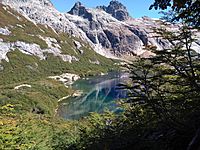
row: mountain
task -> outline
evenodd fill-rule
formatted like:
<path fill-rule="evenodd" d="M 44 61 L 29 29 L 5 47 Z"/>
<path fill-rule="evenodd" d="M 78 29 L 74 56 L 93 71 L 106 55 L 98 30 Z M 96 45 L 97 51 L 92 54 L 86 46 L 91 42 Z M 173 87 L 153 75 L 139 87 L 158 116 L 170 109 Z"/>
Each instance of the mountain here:
<path fill-rule="evenodd" d="M 77 2 L 69 12 L 65 13 L 61 13 L 55 9 L 55 8 L 49 0 L 2 0 L 2 3 L 9 6 L 20 13 L 28 19 L 33 22 L 37 24 L 41 24 L 49 26 L 57 32 L 62 32 L 67 33 L 74 37 L 77 37 L 85 41 L 98 53 L 109 58 L 122 57 L 126 56 L 139 55 L 144 55 L 145 53 L 144 47 L 148 45 L 156 46 L 158 50 L 170 47 L 170 43 L 168 41 L 157 38 L 155 38 L 152 32 L 152 28 L 156 28 L 161 26 L 162 21 L 145 17 L 139 19 L 135 19 L 130 16 L 125 6 L 116 0 L 112 0 L 108 6 L 97 6 L 97 8 L 86 8 L 81 2 Z M 169 24 L 168 29 L 175 28 L 179 27 L 176 25 Z"/>
<path fill-rule="evenodd" d="M 0 83 L 9 83 L 13 82 L 22 81 L 26 79 L 33 79 L 38 76 L 43 77 L 54 74 L 60 74 L 66 72 L 74 72 L 82 74 L 92 74 L 92 70 L 100 73 L 106 71 L 104 70 L 112 69 L 113 61 L 102 56 L 96 53 L 88 43 L 73 35 L 59 31 L 55 28 L 51 27 L 43 22 L 41 21 L 47 20 L 41 16 L 41 14 L 37 16 L 40 17 L 37 22 L 32 18 L 37 18 L 36 16 L 34 17 L 33 13 L 38 14 L 37 9 L 40 9 L 37 6 L 41 7 L 40 13 L 44 13 L 42 11 L 42 5 L 49 8 L 47 11 L 55 10 L 51 3 L 48 1 L 37 1 L 32 4 L 26 4 L 31 1 L 13 1 L 9 4 L 18 8 L 19 7 L 24 13 L 24 4 L 31 9 L 26 9 L 25 13 L 29 12 L 30 16 L 18 13 L 7 5 L 0 4 L 0 70 L 1 76 Z M 49 24 L 54 22 L 52 21 L 58 16 L 48 18 L 52 20 Z M 11 81 L 12 78 L 16 78 L 16 81 Z"/>
<path fill-rule="evenodd" d="M 140 55 L 145 56 L 143 55 L 147 54 L 144 47 L 149 45 L 156 46 L 158 50 L 162 50 L 171 46 L 170 42 L 161 38 L 158 38 L 154 32 L 153 34 L 153 29 L 160 28 L 161 26 L 165 28 L 170 31 L 178 30 L 180 26 L 175 24 L 170 24 L 164 25 L 162 20 L 156 19 L 152 19 L 146 16 L 138 19 L 135 19 L 130 16 L 125 6 L 121 3 L 115 0 L 112 0 L 108 6 L 98 6 L 94 9 L 87 8 L 78 1 L 71 10 L 67 13 L 65 13 L 65 16 L 87 35 L 91 42 L 99 48 L 96 52 L 103 50 L 110 53 L 115 56 L 119 57 L 135 55 Z M 200 48 L 198 42 L 193 46 Z"/>

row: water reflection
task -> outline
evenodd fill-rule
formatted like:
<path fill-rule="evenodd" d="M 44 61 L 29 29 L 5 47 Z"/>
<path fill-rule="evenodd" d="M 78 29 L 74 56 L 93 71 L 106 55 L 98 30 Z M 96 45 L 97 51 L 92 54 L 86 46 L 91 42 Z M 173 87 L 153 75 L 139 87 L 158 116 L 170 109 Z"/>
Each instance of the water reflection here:
<path fill-rule="evenodd" d="M 84 116 L 86 116 L 91 112 L 96 112 L 100 113 L 107 109 L 114 111 L 120 111 L 117 107 L 116 100 L 127 97 L 126 96 L 126 92 L 127 91 L 118 89 L 118 84 L 126 80 L 127 76 L 124 76 L 124 74 L 116 73 L 112 73 L 103 76 L 99 76 L 88 79 L 83 79 L 78 81 L 74 83 L 73 87 L 74 89 L 83 91 L 82 95 L 77 97 L 72 97 L 68 99 L 60 105 L 60 107 L 58 111 L 58 114 L 62 117 L 66 119 L 78 119 Z"/>

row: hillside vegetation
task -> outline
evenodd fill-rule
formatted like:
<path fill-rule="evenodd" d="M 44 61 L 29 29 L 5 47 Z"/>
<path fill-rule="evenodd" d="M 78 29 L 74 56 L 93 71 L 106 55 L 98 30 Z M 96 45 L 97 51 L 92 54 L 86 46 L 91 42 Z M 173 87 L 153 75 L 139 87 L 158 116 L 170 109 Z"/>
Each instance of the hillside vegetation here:
<path fill-rule="evenodd" d="M 49 76 L 60 75 L 63 73 L 73 73 L 82 76 L 87 76 L 99 74 L 102 72 L 107 72 L 119 68 L 113 64 L 117 62 L 117 61 L 106 58 L 94 52 L 94 50 L 86 43 L 79 39 L 64 33 L 57 33 L 49 27 L 38 24 L 37 25 L 27 19 L 18 13 L 6 6 L 0 5 L 0 28 L 6 28 L 12 33 L 8 35 L 0 34 L 0 39 L 7 43 L 20 41 L 31 44 L 38 44 L 42 50 L 48 48 L 48 44 L 38 36 L 55 38 L 59 42 L 57 43 L 61 48 L 62 54 L 73 55 L 79 60 L 71 63 L 63 60 L 59 57 L 57 57 L 50 53 L 46 53 L 46 59 L 42 61 L 39 57 L 22 53 L 20 50 L 16 49 L 7 53 L 7 55 L 9 62 L 5 60 L 1 60 L 0 64 L 3 69 L 0 72 L 0 149 L 39 149 L 43 150 L 48 149 L 52 149 L 54 143 L 50 142 L 53 140 L 56 133 L 61 131 L 70 132 L 65 135 L 71 137 L 68 140 L 72 142 L 76 139 L 77 129 L 74 129 L 78 122 L 74 121 L 70 122 L 64 121 L 56 116 L 56 110 L 58 106 L 58 100 L 61 98 L 73 93 L 72 89 L 65 87 L 63 83 L 48 78 Z M 80 42 L 82 46 L 81 49 L 84 53 L 80 53 L 76 48 L 74 41 Z M 17 90 L 15 87 L 23 84 L 27 84 L 31 86 L 31 88 L 27 87 L 23 87 Z M 99 63 L 91 63 L 91 61 L 97 62 Z"/>

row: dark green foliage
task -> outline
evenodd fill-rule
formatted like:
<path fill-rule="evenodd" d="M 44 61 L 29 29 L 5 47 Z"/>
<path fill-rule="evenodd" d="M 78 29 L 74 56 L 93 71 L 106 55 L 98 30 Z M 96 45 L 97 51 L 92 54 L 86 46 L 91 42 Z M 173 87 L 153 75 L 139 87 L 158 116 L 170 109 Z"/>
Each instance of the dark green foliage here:
<path fill-rule="evenodd" d="M 131 108 L 140 107 L 140 108 L 144 115 L 142 118 L 137 114 L 129 112 L 131 118 L 138 117 L 139 122 L 147 129 L 149 125 L 154 126 L 153 130 L 148 130 L 144 133 L 148 135 L 142 140 L 149 140 L 156 145 L 160 143 L 164 143 L 162 149 L 186 149 L 191 141 L 194 140 L 195 135 L 200 127 L 198 114 L 200 113 L 199 109 L 200 105 L 199 98 L 200 100 L 200 84 L 199 86 L 200 78 L 199 79 L 200 71 L 199 55 L 192 49 L 192 43 L 195 42 L 194 36 L 195 34 L 191 28 L 184 26 L 177 32 L 168 32 L 164 29 L 156 30 L 157 33 L 161 38 L 169 40 L 172 45 L 171 49 L 165 49 L 160 51 L 153 49 L 150 50 L 157 55 L 148 59 L 139 58 L 135 63 L 128 65 L 128 69 L 130 72 L 132 81 L 131 85 L 125 85 L 125 87 L 131 91 L 127 103 L 129 103 Z M 145 120 L 140 120 L 145 116 L 146 116 Z"/>
<path fill-rule="evenodd" d="M 173 21 L 176 20 L 176 21 L 183 20 L 184 22 L 196 27 L 199 28 L 200 24 L 200 1 L 198 0 L 155 0 L 153 4 L 150 7 L 150 9 L 154 8 L 157 9 L 159 8 L 163 10 L 167 9 L 169 6 L 176 14 L 174 18 L 173 16 Z"/>

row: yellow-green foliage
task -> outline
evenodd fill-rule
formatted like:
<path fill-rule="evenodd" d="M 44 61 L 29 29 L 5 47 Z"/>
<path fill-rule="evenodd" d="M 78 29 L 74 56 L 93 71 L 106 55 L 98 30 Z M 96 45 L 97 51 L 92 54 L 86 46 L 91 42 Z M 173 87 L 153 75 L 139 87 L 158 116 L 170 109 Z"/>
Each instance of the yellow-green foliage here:
<path fill-rule="evenodd" d="M 73 138 L 76 138 L 77 130 L 74 129 L 74 126 L 77 126 L 77 122 L 71 122 L 63 121 L 58 119 L 40 115 L 35 115 L 30 113 L 19 115 L 14 116 L 12 117 L 7 114 L 12 113 L 12 110 L 9 109 L 10 106 L 6 105 L 1 107 L 0 110 L 3 109 L 7 108 L 6 112 L 3 113 L 4 117 L 0 116 L 0 149 L 18 149 L 23 150 L 32 149 L 51 150 L 52 148 L 52 142 L 51 144 L 52 139 L 56 133 L 56 132 L 67 131 L 70 133 Z M 15 105 L 12 105 L 13 109 L 15 109 Z"/>

